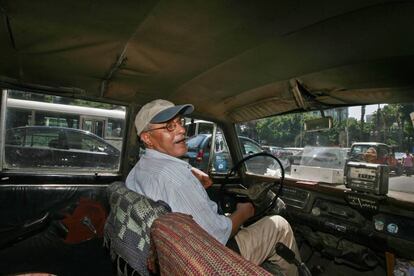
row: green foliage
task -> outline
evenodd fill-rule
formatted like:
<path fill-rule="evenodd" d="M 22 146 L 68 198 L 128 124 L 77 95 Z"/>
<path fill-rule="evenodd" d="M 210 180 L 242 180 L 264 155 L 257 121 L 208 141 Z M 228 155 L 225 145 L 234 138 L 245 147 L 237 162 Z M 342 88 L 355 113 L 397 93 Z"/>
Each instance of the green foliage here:
<path fill-rule="evenodd" d="M 408 147 L 410 143 L 410 137 L 414 137 L 414 131 L 410 120 L 409 113 L 413 111 L 413 104 L 388 104 L 379 109 L 372 114 L 370 120 L 362 122 L 354 118 L 349 118 L 341 120 L 334 120 L 332 129 L 325 131 L 304 133 L 303 128 L 304 121 L 318 117 L 311 113 L 293 114 L 272 117 L 246 123 L 241 134 L 259 140 L 271 145 L 286 147 L 302 147 L 306 145 L 313 145 L 350 147 L 353 142 L 367 142 L 372 141 L 385 143 L 391 145 L 395 145 L 401 150 Z"/>
<path fill-rule="evenodd" d="M 287 147 L 288 146 L 298 146 L 298 144 L 303 137 L 302 136 L 304 120 L 310 119 L 315 117 L 309 114 L 290 114 L 283 116 L 277 116 L 263 119 L 258 121 L 256 126 L 257 132 L 261 140 L 266 140 L 269 144 Z"/>

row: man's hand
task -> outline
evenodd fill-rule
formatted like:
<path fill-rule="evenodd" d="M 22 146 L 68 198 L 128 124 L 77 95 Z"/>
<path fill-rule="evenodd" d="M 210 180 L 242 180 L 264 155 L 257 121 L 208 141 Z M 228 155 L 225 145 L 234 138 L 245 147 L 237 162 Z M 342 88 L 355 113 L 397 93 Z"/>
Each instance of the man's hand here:
<path fill-rule="evenodd" d="M 232 236 L 236 234 L 238 230 L 241 225 L 255 214 L 255 209 L 252 203 L 248 202 L 244 203 L 238 203 L 236 206 L 236 211 L 231 214 L 230 218 L 232 221 L 232 232 L 231 234 Z"/>
<path fill-rule="evenodd" d="M 213 183 L 212 179 L 204 172 L 198 169 L 193 167 L 192 169 L 191 167 L 191 171 L 195 177 L 199 180 L 205 189 L 209 188 Z"/>
<path fill-rule="evenodd" d="M 245 216 L 245 218 L 246 220 L 252 217 L 253 217 L 254 213 L 255 213 L 255 209 L 252 203 L 250 202 L 246 202 L 244 203 L 237 203 L 236 208 L 236 212 L 242 212 Z"/>

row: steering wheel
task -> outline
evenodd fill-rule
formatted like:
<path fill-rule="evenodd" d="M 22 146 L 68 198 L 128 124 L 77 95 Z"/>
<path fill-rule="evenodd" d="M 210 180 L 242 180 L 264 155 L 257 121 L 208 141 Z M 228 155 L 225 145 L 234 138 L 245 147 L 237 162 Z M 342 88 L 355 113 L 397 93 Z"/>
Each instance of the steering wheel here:
<path fill-rule="evenodd" d="M 229 171 L 226 175 L 225 179 L 220 188 L 221 192 L 220 205 L 224 205 L 224 193 L 232 194 L 239 197 L 247 197 L 249 201 L 253 204 L 255 208 L 255 215 L 244 223 L 250 224 L 256 221 L 261 218 L 267 213 L 275 207 L 278 201 L 278 198 L 283 188 L 283 183 L 285 176 L 284 168 L 281 162 L 278 158 L 273 155 L 266 152 L 261 152 L 259 153 L 253 154 L 245 157 L 235 164 Z M 272 183 L 266 182 L 260 183 L 256 183 L 252 184 L 249 188 L 245 189 L 241 188 L 224 188 L 225 184 L 231 175 L 232 176 L 239 169 L 242 164 L 251 159 L 258 156 L 266 156 L 276 160 L 280 167 L 281 173 L 280 184 L 276 194 L 271 190 L 272 187 L 276 187 L 278 180 L 276 180 Z"/>

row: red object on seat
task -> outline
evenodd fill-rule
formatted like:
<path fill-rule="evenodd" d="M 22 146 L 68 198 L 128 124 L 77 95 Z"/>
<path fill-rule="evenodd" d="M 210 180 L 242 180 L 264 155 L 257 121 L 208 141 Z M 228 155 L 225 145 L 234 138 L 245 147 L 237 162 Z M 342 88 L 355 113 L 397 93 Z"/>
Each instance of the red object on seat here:
<path fill-rule="evenodd" d="M 107 214 L 105 209 L 100 202 L 87 198 L 80 198 L 80 199 L 76 208 L 72 214 L 68 214 L 63 220 L 63 224 L 67 227 L 68 233 L 66 237 L 65 242 L 69 244 L 74 244 L 89 240 L 93 238 L 99 237 L 103 237 L 103 231 Z"/>
<path fill-rule="evenodd" d="M 188 215 L 177 213 L 168 213 L 155 220 L 151 228 L 151 244 L 149 264 L 153 268 L 157 258 L 161 275 L 272 275 L 262 268 L 248 261 L 230 249 L 223 245 L 205 231 Z"/>

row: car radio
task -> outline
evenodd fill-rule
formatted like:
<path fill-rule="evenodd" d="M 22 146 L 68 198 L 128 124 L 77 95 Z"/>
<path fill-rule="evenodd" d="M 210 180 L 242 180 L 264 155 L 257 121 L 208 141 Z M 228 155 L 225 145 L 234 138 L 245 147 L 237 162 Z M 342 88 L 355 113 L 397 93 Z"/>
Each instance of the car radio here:
<path fill-rule="evenodd" d="M 361 192 L 369 193 L 377 195 L 386 195 L 388 192 L 389 166 L 381 164 L 376 164 L 360 162 L 348 162 L 346 166 L 346 176 L 345 174 L 346 187 L 354 191 Z"/>

